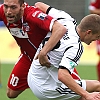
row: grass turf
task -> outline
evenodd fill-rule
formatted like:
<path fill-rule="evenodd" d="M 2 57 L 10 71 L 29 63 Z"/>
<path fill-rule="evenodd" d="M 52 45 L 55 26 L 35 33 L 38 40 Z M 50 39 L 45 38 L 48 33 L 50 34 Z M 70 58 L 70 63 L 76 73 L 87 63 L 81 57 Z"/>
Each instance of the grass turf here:
<path fill-rule="evenodd" d="M 76 67 L 77 71 L 78 71 L 79 75 L 81 78 L 82 79 L 94 79 L 92 80 L 96 79 L 97 81 L 97 75 L 96 66 L 94 65 L 80 65 Z"/>
<path fill-rule="evenodd" d="M 7 81 L 11 71 L 13 67 L 13 64 L 2 64 L 1 67 L 1 77 L 0 75 L 1 80 L 1 84 L 2 86 L 0 88 L 0 100 L 12 100 L 10 99 L 6 96 L 6 91 Z M 31 90 L 29 89 L 26 90 L 15 99 L 13 100 L 38 100 L 33 94 Z"/>
<path fill-rule="evenodd" d="M 7 81 L 10 73 L 13 67 L 13 64 L 1 64 L 1 75 L 0 76 L 1 80 L 1 84 L 2 86 L 0 88 L 0 100 L 12 100 L 10 99 L 6 96 L 6 91 Z M 77 65 L 77 70 L 81 78 L 88 79 L 97 79 L 96 67 L 92 65 L 79 65 L 78 67 Z M 13 100 L 38 100 L 33 94 L 30 89 L 28 89 L 26 90 L 15 99 Z"/>

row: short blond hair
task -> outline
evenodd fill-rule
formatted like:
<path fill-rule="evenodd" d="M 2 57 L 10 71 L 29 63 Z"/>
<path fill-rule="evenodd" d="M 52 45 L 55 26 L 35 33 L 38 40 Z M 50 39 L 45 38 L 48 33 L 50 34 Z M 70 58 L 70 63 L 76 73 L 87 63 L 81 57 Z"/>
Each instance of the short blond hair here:
<path fill-rule="evenodd" d="M 80 29 L 80 31 L 84 32 L 88 30 L 91 30 L 93 34 L 98 33 L 100 32 L 100 16 L 96 14 L 90 14 L 86 16 L 81 20 L 81 21 L 79 25 L 78 25 Z"/>

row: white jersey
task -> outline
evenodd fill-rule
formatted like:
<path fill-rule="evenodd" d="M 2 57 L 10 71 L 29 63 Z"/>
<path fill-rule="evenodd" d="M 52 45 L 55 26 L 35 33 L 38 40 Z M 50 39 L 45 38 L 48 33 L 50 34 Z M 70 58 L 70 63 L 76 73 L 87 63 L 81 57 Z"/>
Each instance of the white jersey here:
<path fill-rule="evenodd" d="M 49 15 L 55 18 L 69 30 L 66 33 L 53 49 L 47 54 L 48 56 L 49 62 L 53 65 L 49 68 L 40 65 L 39 60 L 33 60 L 32 64 L 29 71 L 28 78 L 28 83 L 34 94 L 39 98 L 42 98 L 39 100 L 49 100 L 48 98 L 53 98 L 51 100 L 75 100 L 75 99 L 78 96 L 67 87 L 64 84 L 58 80 L 58 70 L 59 66 L 63 66 L 64 67 L 70 71 L 70 73 L 73 73 L 73 70 L 76 65 L 77 65 L 79 60 L 81 56 L 83 51 L 83 47 L 81 42 L 80 39 L 79 35 L 77 34 L 76 27 L 76 21 L 68 14 L 63 11 L 57 10 L 53 8 L 49 11 Z M 35 56 L 37 55 L 46 43 L 48 40 L 51 34 L 52 33 L 48 33 L 47 35 L 40 45 Z M 80 85 L 84 88 L 85 90 L 85 84 L 84 81 L 79 82 L 81 81 L 78 81 Z M 82 82 L 84 83 L 83 87 L 82 85 Z M 74 99 L 70 99 L 73 98 L 74 98 Z M 69 95 L 66 95 L 67 94 Z"/>
<path fill-rule="evenodd" d="M 76 21 L 68 14 L 63 11 L 57 10 L 53 8 L 49 11 L 49 15 L 52 16 L 58 20 L 61 24 L 65 26 L 68 30 L 64 36 L 62 38 L 51 51 L 47 54 L 48 56 L 49 62 L 54 66 L 57 68 L 59 68 L 59 66 L 63 66 L 66 67 L 70 72 L 72 68 L 73 69 L 78 63 L 83 51 L 83 47 L 81 42 L 80 39 L 79 35 L 77 34 L 76 27 Z M 37 51 L 37 54 L 35 55 L 37 55 L 46 43 L 51 35 L 51 33 L 48 33 L 47 35 L 40 45 Z M 63 16 L 65 17 L 62 17 Z"/>

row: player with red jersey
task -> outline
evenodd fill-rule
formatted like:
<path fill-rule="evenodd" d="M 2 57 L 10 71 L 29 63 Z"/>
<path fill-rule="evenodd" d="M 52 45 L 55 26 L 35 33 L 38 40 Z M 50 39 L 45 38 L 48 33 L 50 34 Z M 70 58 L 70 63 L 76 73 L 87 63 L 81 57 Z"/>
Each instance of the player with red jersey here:
<path fill-rule="evenodd" d="M 100 0 L 91 0 L 91 2 L 89 6 L 90 13 L 92 13 L 100 15 Z M 96 40 L 97 48 L 97 53 L 99 57 L 99 60 L 97 66 L 98 79 L 100 82 L 100 40 L 98 40 L 97 42 Z"/>
<path fill-rule="evenodd" d="M 10 77 L 8 81 L 7 96 L 10 98 L 14 98 L 16 97 L 23 91 L 27 88 L 28 88 L 27 79 L 28 69 L 29 71 L 30 66 L 36 51 L 39 45 L 49 31 L 52 31 L 52 34 L 50 38 L 47 43 L 41 51 L 38 57 L 39 57 L 39 60 L 42 65 L 50 66 L 50 63 L 49 63 L 46 55 L 57 43 L 66 32 L 66 28 L 51 17 L 45 14 L 35 7 L 34 6 L 30 6 L 23 1 L 25 0 L 4 0 L 4 2 L 0 7 L 0 20 L 4 22 L 10 33 L 14 38 L 19 46 L 21 51 L 21 54 L 12 71 Z"/>

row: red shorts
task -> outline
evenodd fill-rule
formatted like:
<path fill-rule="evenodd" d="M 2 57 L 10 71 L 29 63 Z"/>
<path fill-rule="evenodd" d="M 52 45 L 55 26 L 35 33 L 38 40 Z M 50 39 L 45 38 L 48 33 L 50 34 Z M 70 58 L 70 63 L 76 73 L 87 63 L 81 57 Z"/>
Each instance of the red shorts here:
<path fill-rule="evenodd" d="M 8 87 L 13 90 L 26 90 L 24 89 L 29 88 L 27 82 L 27 77 L 28 73 L 31 63 L 31 62 L 27 56 L 22 54 L 19 58 L 18 62 L 16 63 L 13 69 L 11 74 L 10 75 L 8 82 Z"/>
<path fill-rule="evenodd" d="M 80 80 L 80 78 L 76 69 L 75 67 L 74 70 L 72 74 L 70 75 L 74 78 L 72 79 Z"/>
<path fill-rule="evenodd" d="M 97 54 L 100 55 L 100 40 L 96 41 L 97 45 Z"/>

